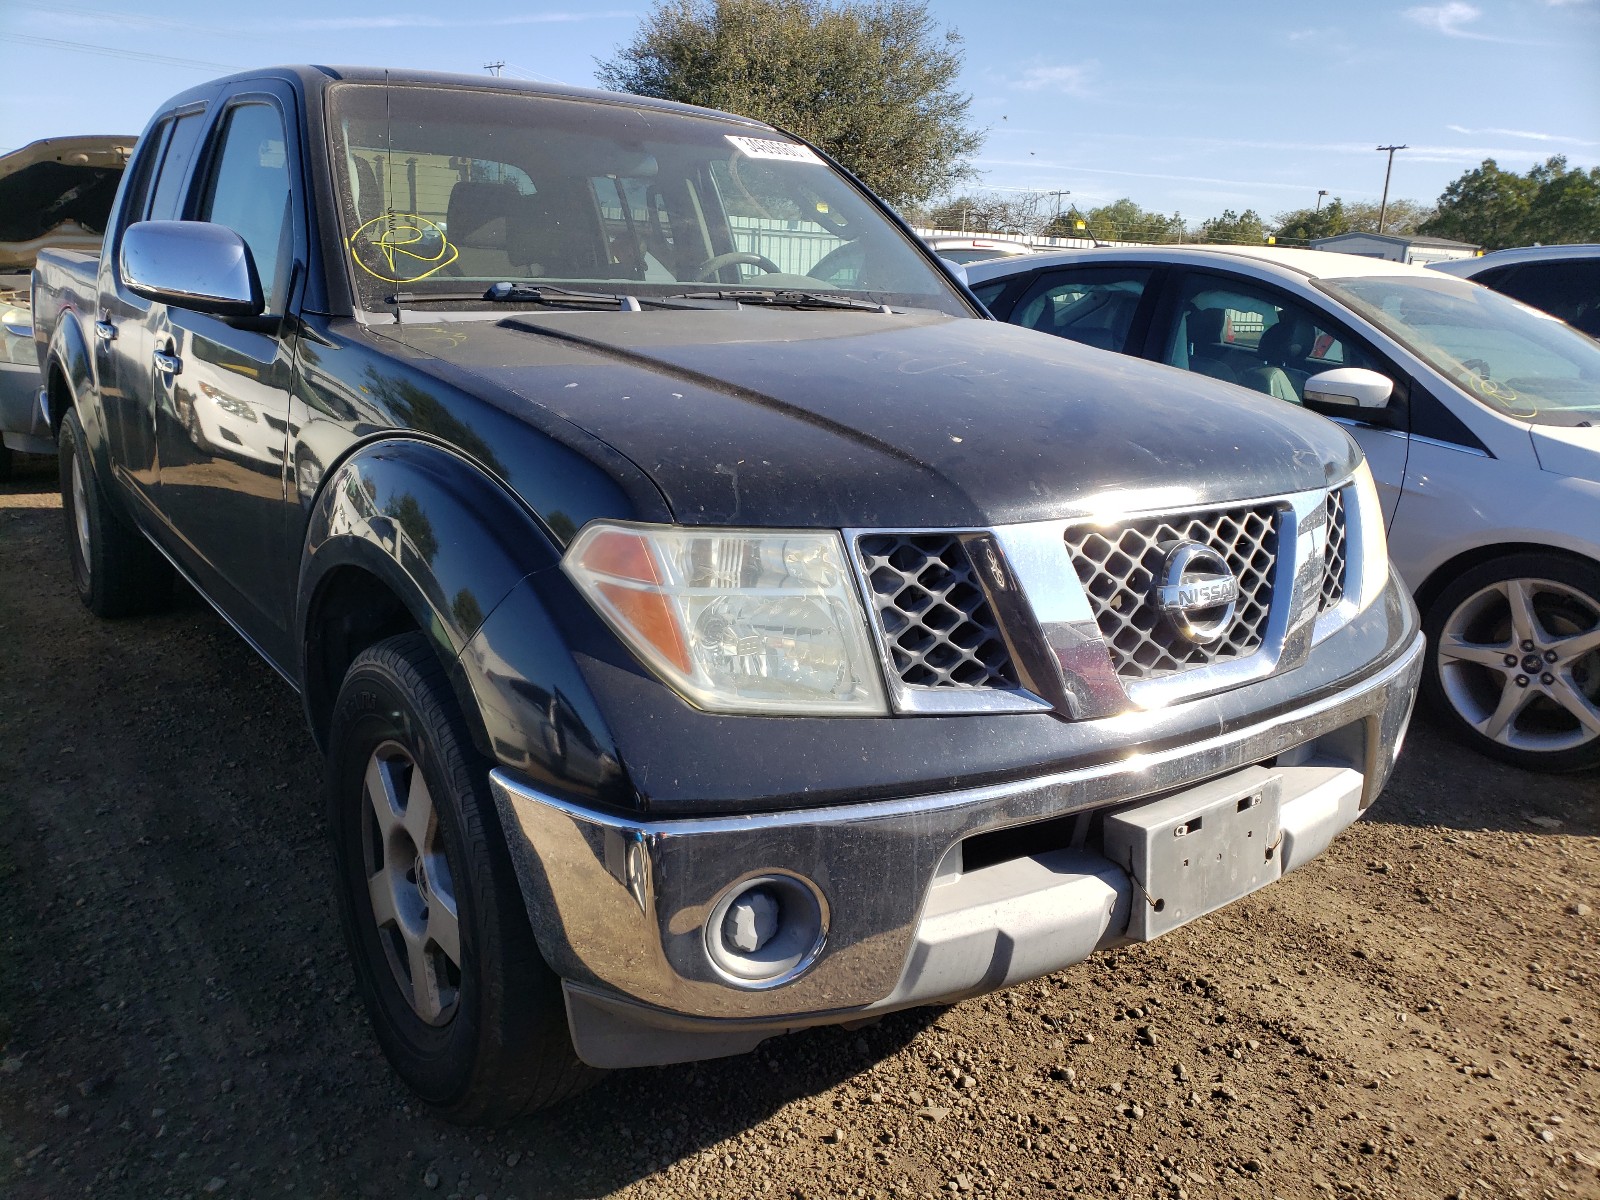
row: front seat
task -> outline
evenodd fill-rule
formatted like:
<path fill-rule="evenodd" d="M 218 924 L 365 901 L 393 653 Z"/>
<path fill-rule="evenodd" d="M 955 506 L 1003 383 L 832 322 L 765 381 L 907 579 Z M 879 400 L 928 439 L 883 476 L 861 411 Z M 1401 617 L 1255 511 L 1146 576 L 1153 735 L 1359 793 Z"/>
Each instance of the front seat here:
<path fill-rule="evenodd" d="M 1225 337 L 1228 326 L 1227 310 L 1216 308 L 1191 308 L 1186 315 L 1186 339 L 1188 343 L 1189 370 L 1232 383 L 1240 382 L 1238 374 L 1225 360 L 1226 345 Z"/>
<path fill-rule="evenodd" d="M 447 236 L 459 255 L 450 273 L 471 278 L 485 278 L 499 281 L 515 277 L 512 261 L 507 252 L 508 222 L 524 197 L 513 183 L 461 181 L 452 188 L 447 207 Z"/>

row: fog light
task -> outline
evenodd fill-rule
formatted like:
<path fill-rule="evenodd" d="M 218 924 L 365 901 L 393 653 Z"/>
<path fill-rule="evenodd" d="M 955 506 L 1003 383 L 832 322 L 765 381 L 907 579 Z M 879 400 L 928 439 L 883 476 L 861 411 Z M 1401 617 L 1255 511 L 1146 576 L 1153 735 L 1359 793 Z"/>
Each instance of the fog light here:
<path fill-rule="evenodd" d="M 730 906 L 723 921 L 722 936 L 728 947 L 738 953 L 747 955 L 755 953 L 770 942 L 778 927 L 779 903 L 767 888 L 757 887 L 740 894 Z"/>
<path fill-rule="evenodd" d="M 771 874 L 745 879 L 729 888 L 713 907 L 705 926 L 705 949 L 714 968 L 728 983 L 749 988 L 778 986 L 795 978 L 813 964 L 826 938 L 827 910 L 819 889 L 811 881 L 789 874 Z"/>

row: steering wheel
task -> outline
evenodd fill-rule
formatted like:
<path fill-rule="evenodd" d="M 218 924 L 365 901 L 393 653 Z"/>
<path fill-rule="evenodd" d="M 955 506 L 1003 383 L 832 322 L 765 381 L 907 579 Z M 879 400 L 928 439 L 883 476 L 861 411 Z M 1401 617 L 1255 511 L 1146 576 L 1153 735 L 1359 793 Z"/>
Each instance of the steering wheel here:
<path fill-rule="evenodd" d="M 759 254 L 739 252 L 728 252 L 713 256 L 700 264 L 694 270 L 692 277 L 693 281 L 709 281 L 709 277 L 724 267 L 736 264 L 751 264 L 761 267 L 765 273 L 781 273 L 781 268 L 771 260 Z"/>

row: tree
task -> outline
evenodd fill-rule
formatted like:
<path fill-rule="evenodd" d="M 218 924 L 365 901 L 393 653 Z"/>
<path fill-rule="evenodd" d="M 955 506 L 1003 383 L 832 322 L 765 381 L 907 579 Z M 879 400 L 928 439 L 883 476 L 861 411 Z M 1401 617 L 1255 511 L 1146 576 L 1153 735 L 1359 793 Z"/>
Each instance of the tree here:
<path fill-rule="evenodd" d="M 1278 214 L 1273 220 L 1272 234 L 1280 241 L 1308 241 L 1314 238 L 1330 237 L 1347 232 L 1378 232 L 1379 203 L 1363 201 L 1347 201 L 1337 196 L 1319 209 L 1305 208 Z M 1403 236 L 1417 232 L 1419 226 L 1433 215 L 1433 210 L 1420 202 L 1400 199 L 1391 201 L 1384 216 L 1383 233 Z"/>
<path fill-rule="evenodd" d="M 1520 243 L 1539 242 L 1545 244 L 1600 242 L 1600 167 L 1592 167 L 1586 172 L 1580 169 L 1567 169 L 1565 157 L 1555 156 L 1531 170 L 1528 177 L 1536 184 L 1537 189 L 1528 206 L 1525 226 L 1519 230 Z"/>
<path fill-rule="evenodd" d="M 1032 192 L 1009 194 L 975 192 L 955 196 L 928 207 L 915 209 L 908 214 L 913 223 L 941 230 L 1004 234 L 1032 234 L 1041 231 L 1047 219 L 1044 210 L 1047 198 L 1046 193 Z"/>
<path fill-rule="evenodd" d="M 1070 237 L 1090 236 L 1099 241 L 1123 241 L 1163 243 L 1181 241 L 1187 236 L 1187 226 L 1181 215 L 1175 212 L 1169 216 L 1143 208 L 1130 198 L 1124 197 L 1111 203 L 1093 208 L 1082 214 L 1070 213 L 1063 214 L 1045 228 L 1044 232 L 1053 236 Z M 1078 220 L 1084 221 L 1084 228 L 1078 228 Z"/>
<path fill-rule="evenodd" d="M 962 38 L 953 30 L 939 31 L 922 0 L 701 0 L 659 0 L 633 38 L 609 60 L 598 60 L 596 75 L 603 87 L 726 110 L 757 118 L 798 134 L 824 149 L 892 204 L 903 205 L 943 193 L 973 174 L 965 161 L 982 147 L 983 135 L 965 125 L 971 97 L 954 89 L 963 60 Z"/>
<path fill-rule="evenodd" d="M 1198 240 L 1205 242 L 1236 244 L 1263 244 L 1269 235 L 1265 225 L 1259 214 L 1252 209 L 1246 209 L 1242 214 L 1228 208 L 1220 216 L 1206 219 L 1198 231 Z"/>
<path fill-rule="evenodd" d="M 1437 214 L 1421 228 L 1425 234 L 1471 242 L 1491 250 L 1522 244 L 1520 233 L 1527 223 L 1528 211 L 1539 186 L 1533 179 L 1501 170 L 1491 157 L 1452 182 L 1439 199 Z"/>

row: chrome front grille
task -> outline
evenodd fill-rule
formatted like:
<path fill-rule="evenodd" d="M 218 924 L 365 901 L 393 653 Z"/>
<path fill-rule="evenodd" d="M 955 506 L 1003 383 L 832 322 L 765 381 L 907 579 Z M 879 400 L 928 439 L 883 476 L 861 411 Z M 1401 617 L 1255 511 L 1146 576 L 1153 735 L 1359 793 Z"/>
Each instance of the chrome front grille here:
<path fill-rule="evenodd" d="M 855 543 L 858 560 L 869 591 L 879 632 L 900 682 L 908 687 L 943 689 L 1016 689 L 1019 679 L 992 607 L 978 581 L 968 549 L 957 534 L 941 533 L 873 533 L 860 536 Z"/>
<path fill-rule="evenodd" d="M 1268 504 L 1181 515 L 1134 519 L 1113 527 L 1073 526 L 1065 531 L 1065 544 L 1119 678 L 1144 681 L 1247 657 L 1262 648 L 1271 614 L 1278 550 L 1279 506 Z M 1238 584 L 1239 594 L 1233 620 L 1217 641 L 1202 645 L 1185 639 L 1171 626 L 1157 606 L 1155 591 L 1166 554 L 1173 545 L 1188 541 L 1202 543 L 1222 555 Z"/>
<path fill-rule="evenodd" d="M 1327 528 L 1319 611 L 1326 611 L 1339 605 L 1344 597 L 1348 560 L 1344 488 L 1328 491 L 1324 507 Z"/>

